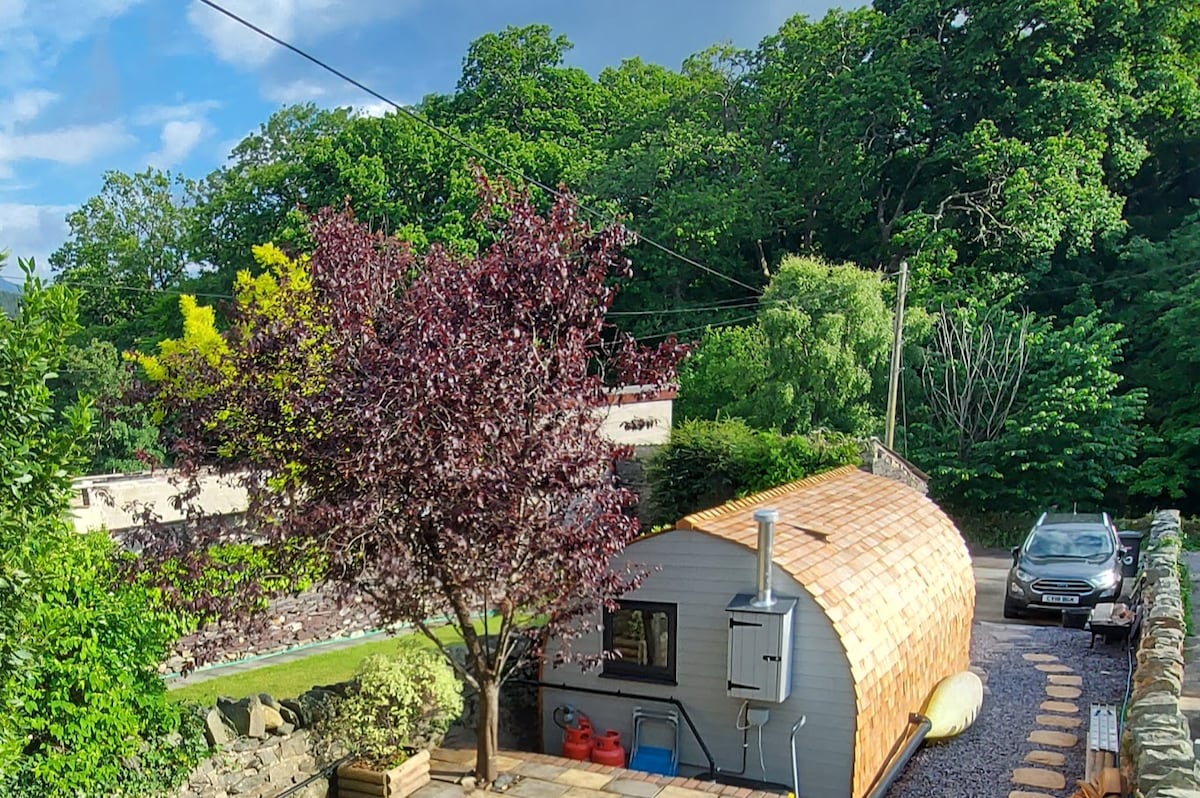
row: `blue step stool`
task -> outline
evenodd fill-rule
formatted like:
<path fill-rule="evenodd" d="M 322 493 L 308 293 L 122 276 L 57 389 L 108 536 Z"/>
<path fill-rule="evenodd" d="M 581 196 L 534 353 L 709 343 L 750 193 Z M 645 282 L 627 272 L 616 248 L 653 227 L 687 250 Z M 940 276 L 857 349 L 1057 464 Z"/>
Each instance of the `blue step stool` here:
<path fill-rule="evenodd" d="M 638 707 L 633 710 L 633 734 L 628 769 L 666 776 L 677 776 L 679 760 L 679 730 L 678 713 L 673 710 L 648 710 Z M 656 742 L 661 739 L 671 746 L 649 745 L 644 742 L 644 736 L 649 726 L 655 732 Z"/>

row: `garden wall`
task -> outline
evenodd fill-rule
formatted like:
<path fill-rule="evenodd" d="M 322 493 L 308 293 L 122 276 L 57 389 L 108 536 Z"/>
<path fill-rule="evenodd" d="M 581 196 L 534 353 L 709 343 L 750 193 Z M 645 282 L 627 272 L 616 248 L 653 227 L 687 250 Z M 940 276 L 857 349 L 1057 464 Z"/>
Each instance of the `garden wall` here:
<path fill-rule="evenodd" d="M 176 798 L 272 798 L 290 786 L 300 783 L 318 771 L 317 763 L 310 750 L 309 731 L 304 730 L 285 736 L 273 736 L 265 739 L 239 738 L 197 768 L 192 774 L 187 785 L 176 794 Z M 330 782 L 322 777 L 293 793 L 294 798 L 328 798 Z"/>
<path fill-rule="evenodd" d="M 314 721 L 320 718 L 329 702 L 345 693 L 346 683 L 314 688 L 297 698 L 277 701 L 265 693 L 235 701 L 220 697 L 215 708 L 209 709 L 205 718 L 205 734 L 214 754 L 196 768 L 173 798 L 273 798 L 286 789 L 316 775 L 321 770 L 309 729 Z M 326 798 L 330 788 L 327 778 L 318 778 L 291 795 L 295 798 Z M 328 751 L 327 758 L 337 753 Z"/>
<path fill-rule="evenodd" d="M 1178 570 L 1181 547 L 1181 523 L 1178 511 L 1164 511 L 1155 514 L 1144 550 L 1143 622 L 1126 725 L 1122 742 L 1122 769 L 1134 790 L 1133 795 L 1145 798 L 1200 798 L 1200 784 L 1188 723 L 1180 708 L 1184 668 L 1185 610 Z"/>

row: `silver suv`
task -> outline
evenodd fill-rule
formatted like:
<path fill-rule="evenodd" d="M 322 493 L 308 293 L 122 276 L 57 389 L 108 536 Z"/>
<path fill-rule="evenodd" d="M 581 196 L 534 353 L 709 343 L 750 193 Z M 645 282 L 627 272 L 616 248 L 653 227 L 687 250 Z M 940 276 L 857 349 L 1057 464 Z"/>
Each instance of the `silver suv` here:
<path fill-rule="evenodd" d="M 1099 603 L 1117 599 L 1122 587 L 1122 562 L 1126 553 L 1117 530 L 1107 513 L 1089 514 L 1054 514 L 1044 513 L 1035 525 L 1022 545 L 1012 548 L 1013 564 L 1008 576 L 1004 606 L 1004 618 L 1017 618 L 1026 609 L 1060 610 L 1075 607 L 1093 607 Z"/>

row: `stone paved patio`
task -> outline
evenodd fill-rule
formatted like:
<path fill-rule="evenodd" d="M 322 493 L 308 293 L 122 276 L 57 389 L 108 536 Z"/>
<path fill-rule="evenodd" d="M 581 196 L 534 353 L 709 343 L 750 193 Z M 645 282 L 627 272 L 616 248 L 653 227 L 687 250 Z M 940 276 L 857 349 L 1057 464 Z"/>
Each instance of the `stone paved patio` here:
<path fill-rule="evenodd" d="M 619 795 L 628 798 L 712 798 L 715 794 L 732 798 L 779 798 L 779 794 L 679 777 L 672 778 L 541 754 L 506 751 L 499 758 L 500 772 L 515 774 L 522 778 L 505 792 L 518 798 L 612 798 Z M 473 769 L 475 753 L 471 748 L 443 748 L 434 752 L 431 764 L 432 782 L 416 792 L 414 798 L 459 798 L 467 793 L 458 780 Z"/>

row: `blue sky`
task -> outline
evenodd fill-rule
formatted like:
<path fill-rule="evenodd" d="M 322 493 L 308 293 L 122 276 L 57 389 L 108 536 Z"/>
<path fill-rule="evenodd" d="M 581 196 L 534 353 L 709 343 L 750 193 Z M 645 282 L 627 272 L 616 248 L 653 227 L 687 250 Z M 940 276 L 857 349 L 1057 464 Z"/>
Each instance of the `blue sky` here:
<path fill-rule="evenodd" d="M 23 257 L 36 256 L 42 269 L 65 235 L 64 215 L 99 190 L 104 170 L 138 171 L 151 165 L 200 178 L 222 163 L 232 146 L 283 104 L 312 101 L 325 106 L 353 105 L 370 114 L 380 110 L 371 98 L 231 22 L 195 0 L 0 0 L 0 247 Z M 417 102 L 427 93 L 453 90 L 468 44 L 479 35 L 511 25 L 545 22 L 575 42 L 568 61 L 593 73 L 633 55 L 676 68 L 687 55 L 720 41 L 750 48 L 796 12 L 820 17 L 833 3 L 826 0 L 337 0 L 223 0 L 225 7 L 306 49 L 400 102 Z"/>

